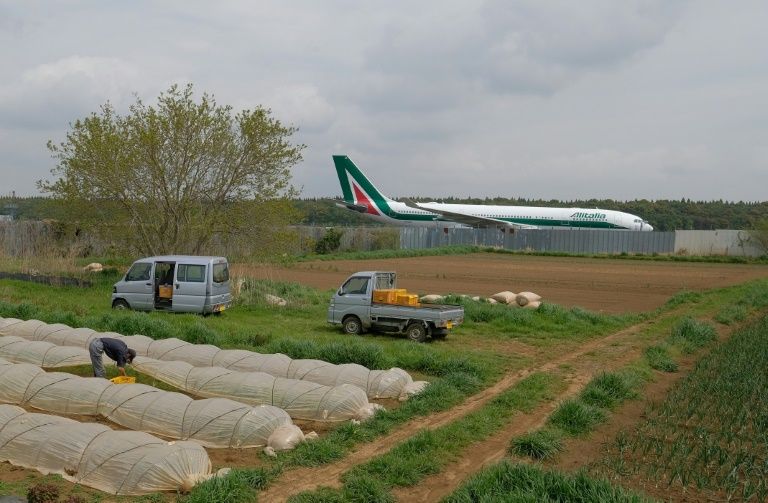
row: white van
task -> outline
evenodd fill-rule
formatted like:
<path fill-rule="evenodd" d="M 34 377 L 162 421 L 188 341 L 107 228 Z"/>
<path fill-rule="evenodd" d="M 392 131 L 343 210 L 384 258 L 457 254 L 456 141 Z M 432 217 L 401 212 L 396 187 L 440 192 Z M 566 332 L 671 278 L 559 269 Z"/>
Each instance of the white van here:
<path fill-rule="evenodd" d="M 221 312 L 231 306 L 231 298 L 229 271 L 227 259 L 223 257 L 170 255 L 150 257 L 136 260 L 121 281 L 114 284 L 112 298 L 112 307 L 116 309 L 131 309 L 145 311 L 160 310 L 208 314 Z"/>

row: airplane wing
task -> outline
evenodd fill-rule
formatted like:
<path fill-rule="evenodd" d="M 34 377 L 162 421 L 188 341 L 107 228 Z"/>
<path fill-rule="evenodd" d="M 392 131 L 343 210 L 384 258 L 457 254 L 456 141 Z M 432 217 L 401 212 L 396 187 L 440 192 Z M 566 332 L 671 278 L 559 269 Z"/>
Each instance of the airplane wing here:
<path fill-rule="evenodd" d="M 496 227 L 520 229 L 535 229 L 539 227 L 535 226 L 515 223 L 488 217 L 482 217 L 456 212 L 447 211 L 428 207 L 423 207 L 418 203 L 408 200 L 402 200 L 406 205 L 412 208 L 431 212 L 441 216 L 447 220 L 455 221 L 455 222 L 474 227 L 486 228 L 490 227 L 492 228 Z"/>

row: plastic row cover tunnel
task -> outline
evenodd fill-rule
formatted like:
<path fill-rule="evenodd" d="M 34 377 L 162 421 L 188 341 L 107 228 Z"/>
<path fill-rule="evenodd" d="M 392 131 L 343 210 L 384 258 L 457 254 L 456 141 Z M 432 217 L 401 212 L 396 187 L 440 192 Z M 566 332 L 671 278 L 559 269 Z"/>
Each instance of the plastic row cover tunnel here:
<path fill-rule="evenodd" d="M 45 474 L 59 474 L 66 480 L 116 495 L 138 495 L 161 491 L 188 491 L 197 483 L 210 477 L 211 463 L 204 448 L 194 442 L 167 442 L 144 432 L 111 430 L 108 426 L 96 423 L 82 423 L 66 418 L 42 414 L 28 413 L 18 406 L 0 404 L 0 460 L 19 466 L 35 469 Z"/>
<path fill-rule="evenodd" d="M 291 449 L 304 438 L 300 429 L 294 425 L 285 410 L 270 406 L 252 407 L 232 400 L 219 398 L 195 400 L 183 394 L 165 391 L 142 384 L 114 384 L 102 378 L 84 378 L 70 374 L 57 372 L 47 373 L 37 366 L 23 363 L 15 364 L 0 358 L 0 402 L 32 407 L 50 413 L 101 416 L 128 429 L 147 432 L 175 439 L 192 440 L 207 447 L 224 448 L 270 447 L 274 450 Z"/>
<path fill-rule="evenodd" d="M 334 364 L 318 360 L 304 359 L 293 359 L 283 354 L 262 354 L 245 350 L 221 349 L 215 346 L 193 344 L 174 338 L 156 340 L 142 335 L 126 336 L 110 332 L 102 333 L 86 328 L 74 329 L 64 324 L 47 324 L 38 320 L 23 321 L 11 318 L 0 318 L 0 335 L 12 335 L 31 340 L 41 340 L 60 345 L 87 348 L 91 340 L 98 337 L 108 337 L 121 338 L 140 355 L 162 360 L 184 361 L 198 367 L 216 366 L 243 372 L 264 372 L 277 377 L 304 380 L 330 386 L 349 384 L 362 388 L 370 398 L 398 398 L 403 400 L 423 389 L 425 382 L 414 382 L 409 374 L 402 369 L 372 370 L 357 364 Z"/>
<path fill-rule="evenodd" d="M 251 405 L 272 405 L 285 410 L 291 418 L 322 421 L 364 420 L 370 418 L 380 406 L 370 403 L 362 390 L 349 384 L 331 387 L 305 381 L 279 378 L 260 372 L 237 372 L 219 367 L 194 367 L 186 362 L 162 361 L 144 357 L 136 357 L 132 365 L 138 371 L 195 396 L 227 398 Z M 80 351 L 80 358 L 88 358 L 88 351 L 80 348 L 64 347 L 41 341 L 31 341 L 11 336 L 0 336 L 0 357 L 15 363 L 34 363 L 41 360 L 59 361 L 58 352 Z"/>

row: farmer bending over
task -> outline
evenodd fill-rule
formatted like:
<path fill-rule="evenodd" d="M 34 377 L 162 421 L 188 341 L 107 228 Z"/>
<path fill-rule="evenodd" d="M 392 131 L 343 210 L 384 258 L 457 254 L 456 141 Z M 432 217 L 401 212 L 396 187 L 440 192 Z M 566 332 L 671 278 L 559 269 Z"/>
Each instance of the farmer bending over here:
<path fill-rule="evenodd" d="M 89 346 L 89 351 L 93 367 L 95 377 L 105 378 L 106 376 L 102 361 L 102 355 L 105 353 L 110 358 L 116 362 L 120 375 L 125 376 L 125 365 L 132 362 L 136 355 L 136 351 L 128 348 L 122 340 L 103 337 L 105 338 L 97 338 L 92 341 Z"/>

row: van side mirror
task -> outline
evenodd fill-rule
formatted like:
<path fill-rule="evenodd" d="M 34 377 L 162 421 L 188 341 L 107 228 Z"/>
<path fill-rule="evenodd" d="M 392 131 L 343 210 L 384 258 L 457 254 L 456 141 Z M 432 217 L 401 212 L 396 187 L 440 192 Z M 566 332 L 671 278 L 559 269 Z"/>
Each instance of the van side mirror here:
<path fill-rule="evenodd" d="M 339 289 L 337 293 L 337 295 L 341 296 L 345 295 L 345 291 L 344 293 L 343 289 Z"/>

